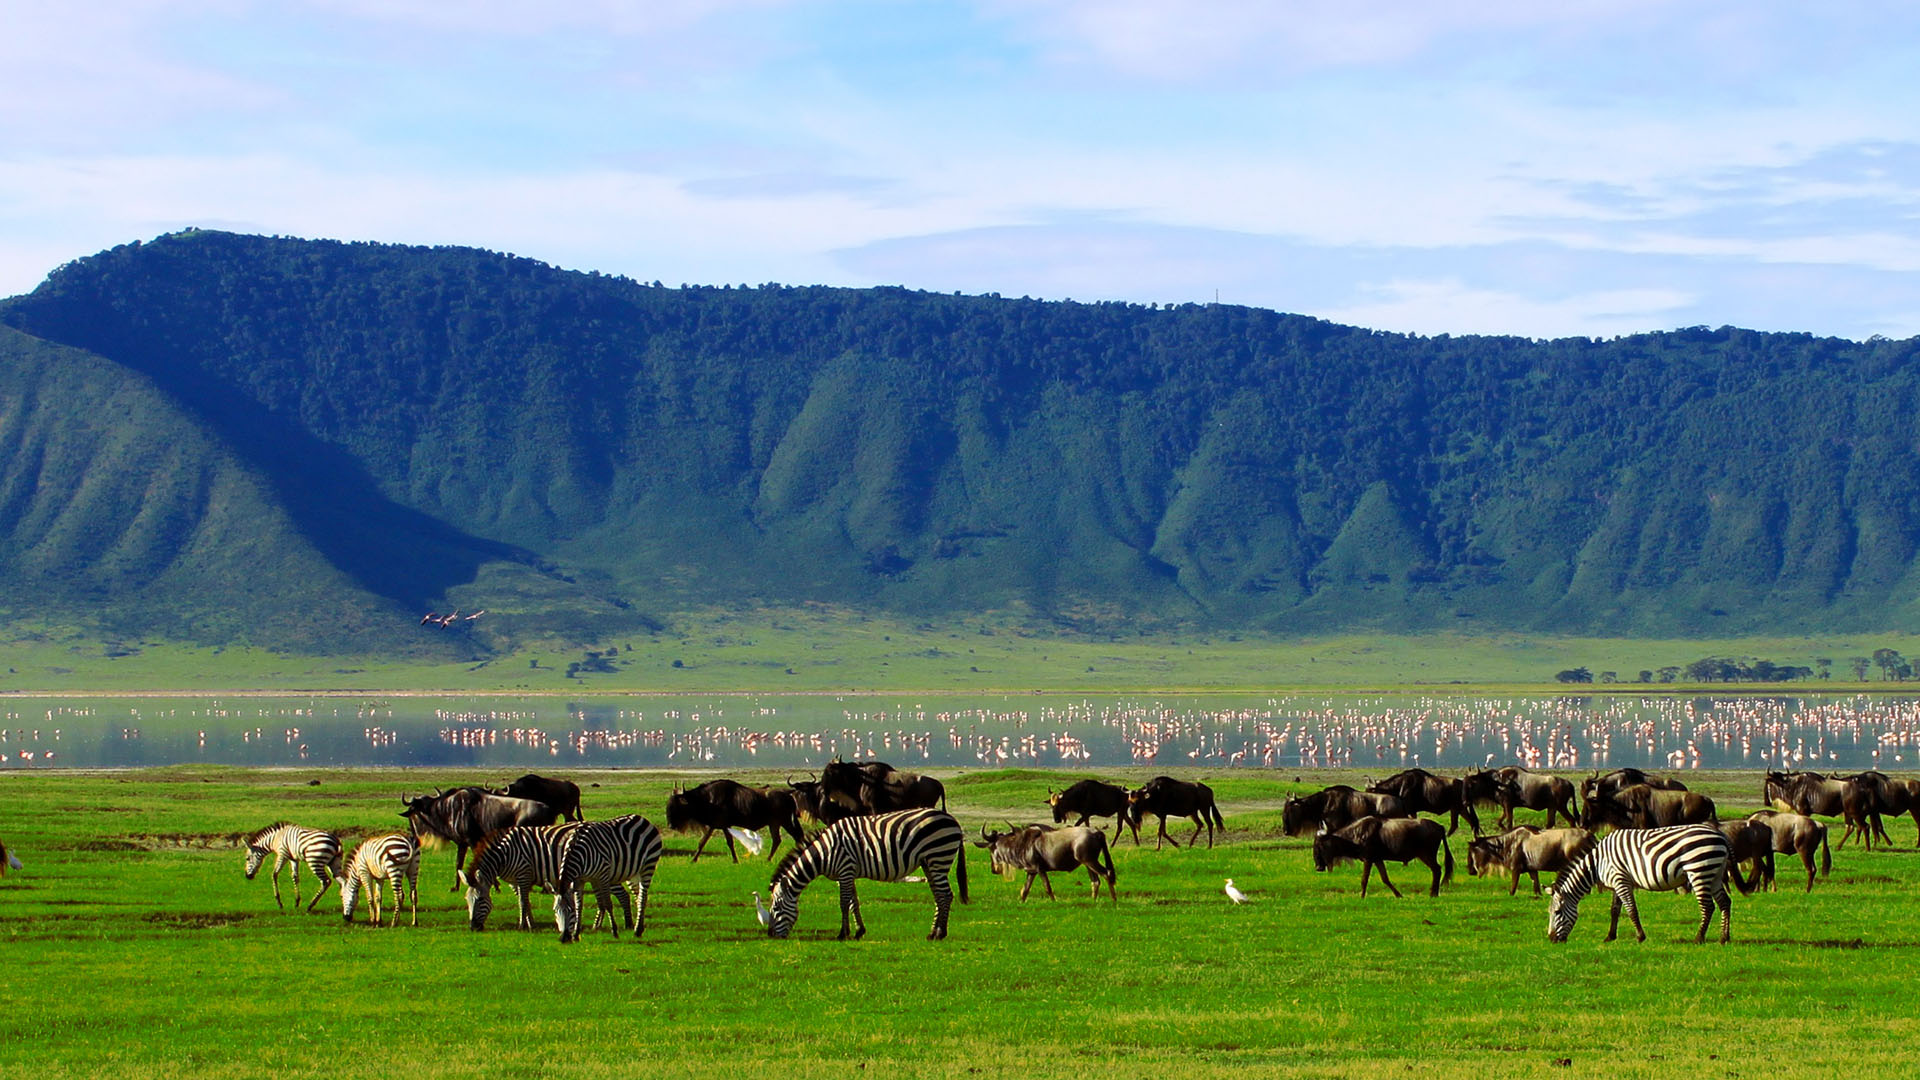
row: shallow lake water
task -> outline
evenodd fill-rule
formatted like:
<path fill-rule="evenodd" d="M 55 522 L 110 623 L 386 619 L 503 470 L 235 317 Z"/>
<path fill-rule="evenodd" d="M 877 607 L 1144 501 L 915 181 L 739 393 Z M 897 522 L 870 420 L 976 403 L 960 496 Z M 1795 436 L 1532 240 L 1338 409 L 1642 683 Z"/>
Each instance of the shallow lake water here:
<path fill-rule="evenodd" d="M 833 757 L 886 760 L 902 768 L 1018 766 L 1088 770 L 1124 766 L 1239 768 L 1353 767 L 1391 772 L 1410 765 L 1449 770 L 1508 763 L 1567 770 L 1633 766 L 1665 769 L 1798 767 L 1833 770 L 1910 768 L 1920 739 L 1920 698 L 1895 695 L 1740 697 L 1664 696 L 1485 697 L 1436 695 L 1035 695 L 953 697 L 736 695 L 597 697 L 30 698 L 0 698 L 0 771 L 209 763 L 260 766 L 470 766 L 489 770 L 646 767 L 809 769 Z"/>

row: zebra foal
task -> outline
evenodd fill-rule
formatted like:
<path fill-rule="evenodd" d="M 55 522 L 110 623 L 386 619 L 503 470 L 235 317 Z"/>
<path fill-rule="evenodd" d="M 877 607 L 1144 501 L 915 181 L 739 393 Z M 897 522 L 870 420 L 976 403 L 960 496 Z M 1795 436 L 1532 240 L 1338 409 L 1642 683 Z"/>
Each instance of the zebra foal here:
<path fill-rule="evenodd" d="M 340 889 L 344 921 L 350 925 L 361 889 L 366 889 L 371 920 L 377 926 L 381 920 L 381 880 L 388 882 L 393 892 L 393 925 L 397 926 L 403 903 L 403 887 L 412 900 L 412 925 L 417 926 L 418 905 L 417 884 L 419 865 L 419 843 L 412 834 L 396 832 L 370 838 L 362 842 L 349 857 Z"/>
<path fill-rule="evenodd" d="M 599 907 L 593 928 L 598 929 L 601 914 L 610 914 L 609 888 L 619 897 L 623 914 L 612 923 L 616 940 L 623 922 L 638 941 L 643 934 L 651 881 L 664 847 L 658 828 L 641 815 L 625 816 L 585 823 L 564 838 L 558 889 L 555 894 L 555 912 L 562 943 L 579 940 L 583 887 L 590 885 L 595 889 Z"/>
<path fill-rule="evenodd" d="M 300 866 L 304 863 L 321 882 L 321 887 L 306 907 L 309 912 L 342 873 L 342 845 L 339 838 L 330 833 L 301 827 L 284 822 L 277 822 L 253 833 L 246 841 L 245 878 L 252 881 L 268 856 L 273 855 L 274 862 L 271 878 L 277 905 L 285 909 L 277 878 L 283 866 L 291 863 L 296 907 L 300 902 Z"/>
<path fill-rule="evenodd" d="M 1695 943 L 1703 943 L 1715 905 L 1721 910 L 1721 944 L 1730 941 L 1731 899 L 1727 884 L 1730 876 L 1743 892 L 1750 891 L 1733 862 L 1731 841 L 1715 824 L 1694 824 L 1642 830 L 1626 829 L 1611 833 L 1571 866 L 1552 887 L 1548 916 L 1548 940 L 1556 943 L 1566 941 L 1577 921 L 1581 899 L 1597 888 L 1613 892 L 1608 942 L 1615 940 L 1621 911 L 1627 910 L 1640 942 L 1646 940 L 1633 895 L 1635 889 L 1663 891 L 1684 888 L 1693 894 L 1702 914 Z"/>
<path fill-rule="evenodd" d="M 854 883 L 857 878 L 897 882 L 917 868 L 923 870 L 935 898 L 936 912 L 929 940 L 945 939 L 953 894 L 948 882 L 951 869 L 961 902 L 968 901 L 963 833 L 954 818 L 943 810 L 921 809 L 843 819 L 825 829 L 807 846 L 789 855 L 776 871 L 769 886 L 773 908 L 768 923 L 769 937 L 787 938 L 797 920 L 799 893 L 816 877 L 827 876 L 839 881 L 842 917 L 839 940 L 847 940 L 851 926 L 855 940 L 865 934 Z"/>

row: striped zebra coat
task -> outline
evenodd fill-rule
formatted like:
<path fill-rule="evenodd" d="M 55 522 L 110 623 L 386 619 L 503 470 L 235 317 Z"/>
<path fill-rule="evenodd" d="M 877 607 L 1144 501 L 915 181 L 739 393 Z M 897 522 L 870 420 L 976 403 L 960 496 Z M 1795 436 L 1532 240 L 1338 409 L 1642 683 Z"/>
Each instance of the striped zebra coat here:
<path fill-rule="evenodd" d="M 456 873 L 465 889 L 471 929 L 482 931 L 492 910 L 492 892 L 503 882 L 513 887 L 519 899 L 520 929 L 532 930 L 531 891 L 540 886 L 558 894 L 564 838 L 584 823 L 573 822 L 556 825 L 517 826 L 485 838 L 472 849 L 470 865 Z"/>
<path fill-rule="evenodd" d="M 1612 891 L 1611 923 L 1605 941 L 1614 941 L 1622 908 L 1630 915 L 1639 942 L 1646 939 L 1634 899 L 1634 889 L 1663 891 L 1684 888 L 1692 893 L 1701 911 L 1696 943 L 1703 942 L 1716 905 L 1721 911 L 1721 944 L 1730 941 L 1731 897 L 1728 888 L 1729 876 L 1744 891 L 1749 890 L 1733 863 L 1731 842 L 1715 824 L 1693 824 L 1651 829 L 1620 829 L 1601 839 L 1593 849 L 1567 869 L 1551 889 L 1548 919 L 1548 941 L 1565 942 L 1578 919 L 1580 901 L 1595 888 Z"/>
<path fill-rule="evenodd" d="M 591 885 L 595 890 L 600 910 L 593 926 L 598 929 L 601 914 L 611 914 L 607 891 L 617 894 L 623 913 L 612 925 L 615 939 L 623 922 L 637 940 L 643 935 L 651 881 L 664 847 L 658 828 L 641 815 L 626 815 L 587 823 L 568 834 L 563 843 L 560 883 L 555 895 L 555 912 L 562 942 L 578 940 L 584 887 Z"/>
<path fill-rule="evenodd" d="M 296 907 L 300 901 L 300 866 L 304 863 L 321 882 L 321 887 L 306 907 L 309 912 L 342 872 L 342 845 L 339 838 L 330 833 L 304 828 L 283 822 L 277 822 L 252 834 L 246 841 L 245 877 L 249 880 L 253 879 L 268 856 L 273 856 L 274 862 L 271 878 L 277 905 L 285 910 L 277 878 L 283 866 L 291 863 Z"/>
<path fill-rule="evenodd" d="M 417 926 L 418 906 L 417 888 L 420 850 L 417 839 L 412 834 L 395 832 L 370 838 L 362 842 L 349 857 L 340 888 L 344 922 L 351 923 L 361 890 L 367 891 L 370 921 L 379 926 L 381 919 L 381 880 L 388 882 L 393 892 L 393 925 L 397 926 L 403 903 L 403 889 L 412 899 L 412 925 Z"/>
<path fill-rule="evenodd" d="M 859 878 L 897 882 L 919 867 L 925 874 L 937 904 L 930 940 L 945 939 L 953 894 L 948 882 L 951 869 L 961 902 L 968 901 L 964 850 L 965 837 L 952 815 L 940 810 L 918 809 L 885 814 L 845 818 L 826 828 L 807 846 L 789 856 L 774 873 L 770 886 L 772 905 L 767 934 L 778 939 L 788 937 L 797 919 L 798 899 L 802 890 L 816 877 L 827 876 L 839 882 L 842 918 L 839 940 L 858 938 L 865 934 L 854 883 Z"/>

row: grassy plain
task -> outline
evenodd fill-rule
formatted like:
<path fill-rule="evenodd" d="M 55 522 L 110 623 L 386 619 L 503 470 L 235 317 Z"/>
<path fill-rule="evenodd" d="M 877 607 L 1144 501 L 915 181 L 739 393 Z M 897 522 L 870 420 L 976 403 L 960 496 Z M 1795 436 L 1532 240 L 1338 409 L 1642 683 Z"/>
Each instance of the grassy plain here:
<path fill-rule="evenodd" d="M 1045 631 L 1004 619 L 906 623 L 821 607 L 737 612 L 699 611 L 675 615 L 663 631 L 595 643 L 517 647 L 465 663 L 431 663 L 385 656 L 309 656 L 243 646 L 216 648 L 109 638 L 92 631 L 14 621 L 0 635 L 0 692 L 315 691 L 519 692 L 569 694 L 628 692 L 1056 691 L 1248 691 L 1293 687 L 1386 689 L 1479 687 L 1500 690 L 1561 690 L 1554 673 L 1576 667 L 1618 675 L 1614 690 L 1633 691 L 1639 674 L 1712 656 L 1762 657 L 1780 664 L 1812 667 L 1819 658 L 1831 659 L 1833 680 L 1796 686 L 1831 691 L 1887 688 L 1874 670 L 1867 683 L 1850 683 L 1849 659 L 1884 648 L 1920 654 L 1920 637 L 1903 634 L 1684 640 L 1591 639 L 1511 634 L 1360 635 L 1306 638 L 1258 638 L 1235 635 L 1093 635 Z M 1597 683 L 1582 692 L 1609 690 Z"/>
<path fill-rule="evenodd" d="M 1140 1077 L 1852 1076 L 1868 1062 L 1886 1076 L 1920 1072 L 1920 1022 L 1904 986 L 1920 937 L 1920 862 L 1907 821 L 1894 830 L 1900 849 L 1838 852 L 1833 875 L 1804 896 L 1784 872 L 1779 893 L 1736 898 L 1733 947 L 1692 946 L 1693 905 L 1685 897 L 1644 897 L 1649 942 L 1603 944 L 1605 905 L 1591 900 L 1571 944 L 1545 943 L 1543 902 L 1464 875 L 1464 833 L 1452 841 L 1461 875 L 1430 900 L 1418 865 L 1394 876 L 1409 897 L 1357 896 L 1357 868 L 1314 874 L 1305 841 L 1279 835 L 1280 799 L 1348 775 L 1247 772 L 1213 777 L 1229 830 L 1213 850 L 1118 846 L 1121 901 L 1089 900 L 1081 880 L 1057 879 L 1058 900 L 1021 903 L 969 848 L 972 904 L 956 908 L 950 941 L 924 941 L 932 905 L 924 886 L 862 884 L 867 940 L 838 944 L 835 895 L 819 884 L 805 895 L 795 939 L 776 943 L 759 935 L 748 892 L 766 887 L 766 863 L 689 862 L 690 838 L 670 837 L 644 942 L 595 936 L 563 949 L 550 931 L 470 933 L 450 886 L 451 853 L 427 854 L 419 928 L 343 927 L 331 892 L 315 915 L 277 912 L 266 880 L 243 881 L 233 836 L 279 818 L 359 833 L 395 826 L 398 792 L 471 779 L 453 771 L 157 769 L 0 776 L 0 834 L 27 865 L 0 882 L 0 1075 L 37 1077 L 457 1076 Z M 943 773 L 963 825 L 1034 817 L 1059 772 Z M 590 815 L 637 811 L 658 819 L 670 786 L 688 773 L 580 773 Z M 1733 811 L 1757 803 L 1756 775 L 1713 772 L 1696 784 Z M 1236 908 L 1220 892 L 1230 875 L 1253 899 Z"/>

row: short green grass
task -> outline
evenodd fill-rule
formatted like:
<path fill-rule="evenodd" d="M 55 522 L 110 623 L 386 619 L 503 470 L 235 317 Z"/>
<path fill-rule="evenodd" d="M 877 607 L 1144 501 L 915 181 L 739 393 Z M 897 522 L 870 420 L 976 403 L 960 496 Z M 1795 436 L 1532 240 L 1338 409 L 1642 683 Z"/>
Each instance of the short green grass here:
<path fill-rule="evenodd" d="M 793 941 L 761 937 L 748 893 L 766 887 L 766 862 L 689 861 L 693 838 L 670 835 L 644 942 L 598 934 L 563 948 L 551 932 L 467 931 L 444 849 L 425 857 L 419 928 L 343 927 L 332 893 L 313 916 L 275 910 L 267 881 L 244 882 L 231 836 L 281 818 L 361 833 L 393 827 L 400 793 L 473 778 L 453 771 L 159 769 L 116 773 L 4 776 L 0 834 L 27 865 L 0 881 L 0 1076 L 73 1076 L 930 1076 L 934 1077 L 1451 1076 L 1757 1077 L 1854 1075 L 1866 1062 L 1892 1076 L 1920 1069 L 1920 1020 L 1902 988 L 1920 937 L 1920 869 L 1908 821 L 1893 829 L 1900 848 L 1865 853 L 1850 845 L 1809 897 L 1784 872 L 1779 893 L 1735 898 L 1734 946 L 1692 946 L 1693 903 L 1682 896 L 1643 897 L 1649 942 L 1602 944 L 1606 906 L 1593 900 L 1569 945 L 1545 943 L 1543 902 L 1464 875 L 1464 830 L 1452 840 L 1461 873 L 1437 900 L 1423 896 L 1424 870 L 1393 868 L 1407 899 L 1357 895 L 1358 868 L 1314 874 L 1304 840 L 1279 836 L 1279 801 L 1348 774 L 1243 773 L 1215 780 L 1229 830 L 1214 849 L 1119 845 L 1120 902 L 1089 899 L 1083 877 L 1057 876 L 1059 899 L 1022 902 L 968 849 L 973 903 L 955 908 L 950 941 L 924 941 L 932 904 L 924 886 L 862 884 L 868 938 L 840 944 L 834 892 L 823 884 L 806 892 Z M 1073 774 L 1002 771 L 943 774 L 963 826 L 1038 817 L 1045 791 Z M 590 815 L 640 811 L 658 820 L 670 785 L 702 778 L 689 773 L 580 773 Z M 1730 811 L 1758 803 L 1755 774 L 1690 774 Z M 1253 897 L 1237 909 L 1220 892 L 1228 876 Z"/>
<path fill-rule="evenodd" d="M 1833 679 L 1747 689 L 1888 689 L 1874 670 L 1866 683 L 1850 682 L 1849 658 L 1885 648 L 1920 654 L 1920 638 L 1907 634 L 1695 640 L 1590 639 L 1512 634 L 1451 634 L 1268 638 L 1215 633 L 1095 636 L 1060 632 L 993 617 L 933 623 L 878 618 L 835 607 L 691 612 L 671 616 L 664 631 L 593 642 L 522 646 L 464 664 L 407 662 L 406 658 L 305 656 L 246 646 L 215 648 L 139 640 L 105 639 L 94 632 L 13 622 L 0 637 L 0 692 L 201 692 L 246 690 L 591 693 L 930 691 L 959 692 L 1263 691 L 1293 688 L 1408 689 L 1472 686 L 1504 691 L 1565 691 L 1553 675 L 1571 667 L 1617 674 L 1618 684 L 1581 686 L 1581 692 L 1636 692 L 1638 674 L 1715 655 L 1748 656 L 1811 668 L 1819 657 L 1831 660 Z M 1686 690 L 1687 686 L 1654 684 L 1661 691 Z"/>

